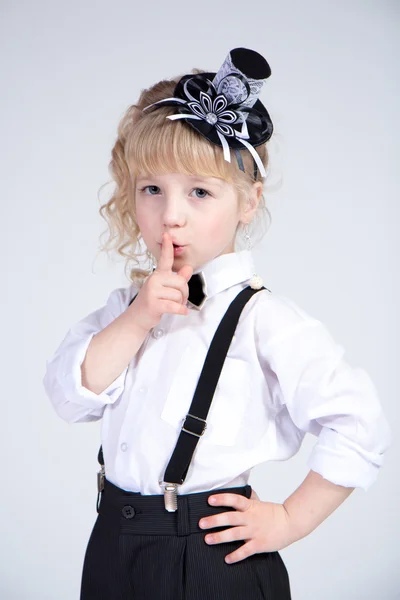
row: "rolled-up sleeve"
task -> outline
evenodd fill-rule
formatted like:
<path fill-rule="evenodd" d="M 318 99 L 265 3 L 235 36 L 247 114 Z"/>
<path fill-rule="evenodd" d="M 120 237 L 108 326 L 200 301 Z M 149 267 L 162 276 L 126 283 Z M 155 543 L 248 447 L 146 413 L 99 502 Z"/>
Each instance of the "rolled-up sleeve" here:
<path fill-rule="evenodd" d="M 281 335 L 276 335 L 268 346 L 269 363 L 279 382 L 281 403 L 300 432 L 312 433 L 318 437 L 307 463 L 311 469 L 333 483 L 347 487 L 359 487 L 367 490 L 375 480 L 383 463 L 384 455 L 392 440 L 390 427 L 383 411 L 374 383 L 364 369 L 350 366 L 344 358 L 344 348 L 334 340 L 324 324 L 308 316 L 300 308 L 297 314 L 288 306 L 291 312 L 290 325 Z"/>
<path fill-rule="evenodd" d="M 82 385 L 81 367 L 93 336 L 107 326 L 125 310 L 134 292 L 131 286 L 124 288 L 118 288 L 111 292 L 105 305 L 90 314 L 73 325 L 57 349 L 53 357 L 46 361 L 46 369 L 43 381 L 44 388 L 54 408 L 59 416 L 68 422 L 78 422 L 98 420 L 102 417 L 106 405 L 114 403 L 123 392 L 128 365 L 121 373 L 105 390 L 98 395 Z"/>

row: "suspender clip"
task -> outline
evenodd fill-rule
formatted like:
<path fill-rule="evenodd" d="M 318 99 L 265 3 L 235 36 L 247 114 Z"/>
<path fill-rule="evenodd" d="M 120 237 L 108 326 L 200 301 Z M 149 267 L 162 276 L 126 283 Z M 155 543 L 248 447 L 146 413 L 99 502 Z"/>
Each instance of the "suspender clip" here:
<path fill-rule="evenodd" d="M 101 498 L 101 494 L 104 488 L 105 470 L 105 466 L 101 464 L 101 468 L 97 473 L 97 484 L 98 492 L 96 504 L 96 510 L 98 514 L 99 512 L 100 502 Z"/>
<path fill-rule="evenodd" d="M 176 512 L 178 508 L 177 499 L 177 495 L 178 483 L 165 483 L 164 492 L 164 503 L 166 511 L 171 512 Z"/>
<path fill-rule="evenodd" d="M 104 488 L 105 470 L 105 466 L 103 465 L 101 465 L 101 469 L 97 472 L 97 483 L 98 493 L 100 493 L 102 492 Z"/>

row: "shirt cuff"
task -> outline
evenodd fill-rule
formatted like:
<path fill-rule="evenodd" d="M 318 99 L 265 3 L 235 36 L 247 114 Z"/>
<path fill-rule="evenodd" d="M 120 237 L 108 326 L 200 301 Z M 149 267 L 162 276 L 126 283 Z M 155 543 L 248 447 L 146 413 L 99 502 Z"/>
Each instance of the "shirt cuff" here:
<path fill-rule="evenodd" d="M 98 409 L 103 407 L 107 404 L 113 404 L 119 397 L 123 390 L 128 367 L 126 367 L 118 377 L 104 390 L 99 395 L 82 385 L 82 381 L 81 366 L 84 360 L 88 348 L 95 333 L 94 331 L 78 346 L 74 348 L 74 352 L 70 354 L 66 353 L 59 365 L 57 376 L 59 383 L 64 390 L 65 399 L 70 402 L 91 409 Z"/>
<path fill-rule="evenodd" d="M 332 429 L 323 427 L 316 443 L 307 461 L 308 467 L 336 485 L 347 487 L 361 488 L 367 491 L 377 478 L 379 470 L 384 460 L 384 453 L 390 444 L 390 434 L 387 429 L 386 435 L 381 437 L 381 446 L 371 451 L 357 445 L 357 443 Z"/>

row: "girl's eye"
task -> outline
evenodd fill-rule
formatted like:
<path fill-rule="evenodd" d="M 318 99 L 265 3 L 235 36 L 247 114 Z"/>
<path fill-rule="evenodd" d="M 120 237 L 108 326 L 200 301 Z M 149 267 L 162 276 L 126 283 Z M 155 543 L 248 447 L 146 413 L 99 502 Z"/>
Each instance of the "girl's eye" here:
<path fill-rule="evenodd" d="M 152 185 L 148 185 L 150 186 L 145 186 L 145 187 L 140 189 L 140 190 L 138 191 L 143 192 L 148 188 L 154 191 L 154 189 L 159 190 L 158 186 Z M 151 192 L 150 195 L 156 195 Z"/>
<path fill-rule="evenodd" d="M 149 185 L 139 189 L 140 192 L 145 192 L 145 190 L 149 189 L 150 193 L 150 195 L 155 195 L 160 192 L 158 191 L 161 189 L 157 186 L 153 185 Z M 202 199 L 206 198 L 206 197 L 211 195 L 208 191 L 202 188 L 196 188 L 192 191 L 200 191 L 200 192 L 205 194 L 206 195 L 197 196 L 197 198 Z"/>
<path fill-rule="evenodd" d="M 205 189 L 201 188 L 194 188 L 196 189 L 192 191 L 197 191 L 204 192 L 207 196 L 201 196 L 201 199 L 203 199 L 208 196 L 210 195 Z"/>

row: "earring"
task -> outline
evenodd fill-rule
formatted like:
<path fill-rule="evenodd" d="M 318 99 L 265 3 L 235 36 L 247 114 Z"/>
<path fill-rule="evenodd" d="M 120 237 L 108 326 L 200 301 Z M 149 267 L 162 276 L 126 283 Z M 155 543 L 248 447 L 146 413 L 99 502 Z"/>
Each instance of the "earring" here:
<path fill-rule="evenodd" d="M 247 250 L 251 250 L 251 238 L 249 232 L 248 225 L 246 222 L 244 229 L 244 236 L 246 244 L 246 248 Z"/>
<path fill-rule="evenodd" d="M 251 279 L 250 280 L 249 284 L 252 289 L 261 289 L 263 286 L 263 280 L 258 274 L 254 273 Z M 244 236 L 246 243 L 246 250 L 250 251 L 251 249 L 251 237 L 249 231 L 248 225 L 246 222 L 244 229 Z"/>

